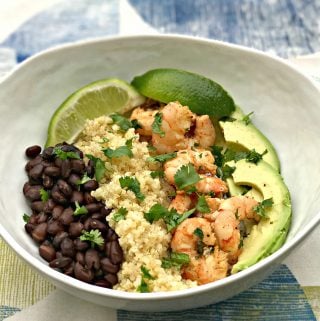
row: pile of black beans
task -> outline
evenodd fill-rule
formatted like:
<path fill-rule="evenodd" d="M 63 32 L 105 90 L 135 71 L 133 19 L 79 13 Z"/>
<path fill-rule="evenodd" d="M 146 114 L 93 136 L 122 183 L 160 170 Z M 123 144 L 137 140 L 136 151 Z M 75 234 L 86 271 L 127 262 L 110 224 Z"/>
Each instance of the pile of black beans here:
<path fill-rule="evenodd" d="M 91 196 L 91 192 L 98 188 L 98 183 L 94 178 L 94 162 L 90 160 L 86 165 L 83 159 L 83 152 L 73 145 L 65 143 L 54 146 L 65 152 L 73 152 L 79 154 L 79 159 L 68 158 L 64 159 L 59 158 L 54 151 L 54 147 L 47 147 L 41 152 L 41 147 L 36 145 L 26 149 L 26 156 L 30 159 L 25 167 L 29 180 L 24 184 L 23 192 L 30 204 L 32 212 L 25 226 L 25 230 L 39 245 L 39 252 L 42 258 L 49 262 L 49 266 L 65 274 L 85 282 L 104 287 L 111 288 L 118 282 L 117 274 L 123 261 L 123 253 L 119 243 L 117 233 L 107 224 L 106 217 L 112 209 L 106 209 L 103 203 Z M 102 245 L 93 244 L 88 241 L 80 240 L 80 236 L 86 231 L 90 232 L 92 230 L 99 230 L 104 241 Z M 73 215 L 77 205 L 86 207 L 88 213 L 83 215 Z M 80 181 L 85 174 L 90 178 L 86 183 L 79 185 Z M 43 201 L 42 191 L 46 191 L 48 200 Z"/>

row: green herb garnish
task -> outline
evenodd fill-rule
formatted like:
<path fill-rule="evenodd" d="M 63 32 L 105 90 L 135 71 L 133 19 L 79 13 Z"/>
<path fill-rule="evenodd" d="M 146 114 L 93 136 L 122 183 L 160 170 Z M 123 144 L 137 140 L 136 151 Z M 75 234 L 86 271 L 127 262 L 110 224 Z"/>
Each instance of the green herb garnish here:
<path fill-rule="evenodd" d="M 140 188 L 140 184 L 138 180 L 134 177 L 126 176 L 122 177 L 120 177 L 119 180 L 121 188 L 124 188 L 132 191 L 135 195 L 138 200 L 142 201 L 146 198 L 145 197 L 141 192 Z"/>
<path fill-rule="evenodd" d="M 134 127 L 131 121 L 125 117 L 117 113 L 114 113 L 108 116 L 113 120 L 113 122 L 119 126 L 121 130 L 125 132 L 129 129 Z"/>
<path fill-rule="evenodd" d="M 215 164 L 219 167 L 221 167 L 223 165 L 224 157 L 222 151 L 223 151 L 223 147 L 221 146 L 213 145 L 215 146 L 211 146 L 211 150 L 215 160 Z"/>
<path fill-rule="evenodd" d="M 53 150 L 53 154 L 55 155 L 62 160 L 71 159 L 81 159 L 80 155 L 78 153 L 71 151 L 66 152 L 64 151 L 59 147 L 55 147 Z"/>
<path fill-rule="evenodd" d="M 192 164 L 187 164 L 189 165 L 185 165 L 181 166 L 174 176 L 175 185 L 177 186 L 177 189 L 182 190 L 195 184 L 201 180 L 200 176 L 199 176 L 194 167 Z"/>
<path fill-rule="evenodd" d="M 162 113 L 159 112 L 155 114 L 154 119 L 154 120 L 151 127 L 152 127 L 152 132 L 161 136 L 159 137 L 163 137 L 165 136 L 165 132 L 161 129 L 162 119 Z"/>
<path fill-rule="evenodd" d="M 195 235 L 198 237 L 197 244 L 197 253 L 201 255 L 203 254 L 204 249 L 204 245 L 203 240 L 204 236 L 203 232 L 200 228 L 196 228 L 193 233 Z"/>
<path fill-rule="evenodd" d="M 166 269 L 168 268 L 175 267 L 179 268 L 179 269 L 184 265 L 186 265 L 190 263 L 190 258 L 188 254 L 175 252 L 171 252 L 167 258 L 164 258 L 163 257 L 161 266 Z"/>
<path fill-rule="evenodd" d="M 154 280 L 155 278 L 151 275 L 149 270 L 144 266 L 141 266 L 142 277 L 145 279 Z"/>
<path fill-rule="evenodd" d="M 42 188 L 40 189 L 40 193 L 41 201 L 44 202 L 45 202 L 49 200 L 49 196 L 50 196 L 49 192 L 45 190 Z"/>
<path fill-rule="evenodd" d="M 91 178 L 86 174 L 88 173 L 84 173 L 83 177 L 79 180 L 77 181 L 77 185 L 82 185 L 91 180 L 93 179 Z"/>
<path fill-rule="evenodd" d="M 87 209 L 85 206 L 80 206 L 78 202 L 75 202 L 75 209 L 73 213 L 73 215 L 77 216 L 78 215 L 83 215 L 88 214 L 88 210 Z"/>
<path fill-rule="evenodd" d="M 267 199 L 266 199 L 261 202 L 256 206 L 253 209 L 254 212 L 260 216 L 265 218 L 267 217 L 266 210 L 268 208 L 272 207 L 273 203 L 273 199 L 271 198 Z"/>
<path fill-rule="evenodd" d="M 156 177 L 163 178 L 164 176 L 164 171 L 162 170 L 158 170 L 156 171 L 152 171 L 150 174 L 151 177 L 154 178 L 158 178 Z"/>
<path fill-rule="evenodd" d="M 177 156 L 177 153 L 175 152 L 171 153 L 169 153 L 155 156 L 149 157 L 148 156 L 147 161 L 152 162 L 164 162 L 174 158 Z"/>
<path fill-rule="evenodd" d="M 102 236 L 101 237 L 101 232 L 97 229 L 93 230 L 87 231 L 82 231 L 82 235 L 80 236 L 80 240 L 83 241 L 88 241 L 91 243 L 91 247 L 94 248 L 95 245 L 100 246 L 104 244 L 104 240 Z"/>
<path fill-rule="evenodd" d="M 261 154 L 255 151 L 255 149 L 254 149 L 250 151 L 249 151 L 246 157 L 246 160 L 249 162 L 253 162 L 251 163 L 257 164 L 261 159 L 262 161 L 263 154 L 264 156 L 267 152 L 267 150 L 266 150 Z"/>
<path fill-rule="evenodd" d="M 242 118 L 242 120 L 245 124 L 246 125 L 247 125 L 251 123 L 251 118 L 250 118 L 254 113 L 255 112 L 251 112 L 249 113 Z"/>
<path fill-rule="evenodd" d="M 125 219 L 128 212 L 128 210 L 126 208 L 122 207 L 120 207 L 117 212 L 113 215 L 112 219 L 117 222 L 119 222 L 121 220 Z"/>
<path fill-rule="evenodd" d="M 137 292 L 144 293 L 149 293 L 150 291 L 148 285 L 143 277 L 141 280 L 141 282 L 137 289 Z"/>
<path fill-rule="evenodd" d="M 30 216 L 28 214 L 24 213 L 22 219 L 23 217 L 23 221 L 26 223 L 28 223 L 30 219 Z"/>
<path fill-rule="evenodd" d="M 205 196 L 201 195 L 203 196 L 199 196 L 198 201 L 196 205 L 196 210 L 201 213 L 208 213 L 210 212 L 210 208 L 205 198 Z"/>
<path fill-rule="evenodd" d="M 115 158 L 119 158 L 125 156 L 132 158 L 133 156 L 133 154 L 131 150 L 128 146 L 121 146 L 115 149 L 107 148 L 102 150 L 105 156 L 106 156 L 110 159 Z"/>
<path fill-rule="evenodd" d="M 103 178 L 106 171 L 106 168 L 104 162 L 99 158 L 94 157 L 93 155 L 87 154 L 86 153 L 86 157 L 94 162 L 95 172 L 95 177 L 98 182 Z"/>

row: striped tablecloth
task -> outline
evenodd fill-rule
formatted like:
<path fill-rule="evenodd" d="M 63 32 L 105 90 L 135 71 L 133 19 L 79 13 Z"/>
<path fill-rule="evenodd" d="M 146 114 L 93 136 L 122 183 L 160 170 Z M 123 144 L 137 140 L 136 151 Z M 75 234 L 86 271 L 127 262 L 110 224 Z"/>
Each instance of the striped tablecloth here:
<path fill-rule="evenodd" d="M 320 51 L 320 30 L 319 26 L 320 0 L 310 0 L 306 1 L 294 0 L 163 0 L 159 1 L 147 0 L 74 0 L 69 2 L 57 0 L 45 0 L 32 3 L 25 0 L 13 0 L 5 3 L 0 1 L 0 76 L 11 69 L 15 63 L 21 61 L 37 52 L 53 45 L 89 37 L 125 33 L 173 32 L 217 39 L 253 47 L 288 58 Z M 320 270 L 319 263 L 309 262 L 306 269 L 311 277 L 303 279 L 302 268 L 297 260 L 288 258 L 289 266 L 298 280 L 298 282 L 285 265 L 281 266 L 272 276 L 257 286 L 230 300 L 216 305 L 182 313 L 156 314 L 152 315 L 119 311 L 115 314 L 118 321 L 147 319 L 158 320 L 252 320 L 314 320 L 313 312 L 320 321 Z M 54 297 L 54 287 L 20 261 L 0 238 L 0 320 L 43 299 L 50 293 Z M 313 64 L 314 60 L 294 60 L 306 71 L 320 74 L 320 60 L 317 56 L 317 64 Z M 308 250 L 315 251 L 320 249 L 319 230 L 318 235 L 314 233 L 306 251 L 297 252 L 303 256 Z M 301 279 L 305 284 L 299 286 Z M 9 25 L 13 30 L 7 30 Z M 95 321 L 101 320 L 97 316 Z"/>

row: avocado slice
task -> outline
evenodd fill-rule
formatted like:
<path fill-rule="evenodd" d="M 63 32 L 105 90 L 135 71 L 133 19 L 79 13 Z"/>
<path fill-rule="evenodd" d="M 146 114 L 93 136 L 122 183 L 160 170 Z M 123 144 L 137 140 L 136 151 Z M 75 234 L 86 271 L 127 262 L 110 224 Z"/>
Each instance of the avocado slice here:
<path fill-rule="evenodd" d="M 243 250 L 238 259 L 238 261 L 233 267 L 231 273 L 235 273 L 245 269 L 277 250 L 284 242 L 291 222 L 291 206 L 290 195 L 288 189 L 284 183 L 280 174 L 271 166 L 266 162 L 262 160 L 257 164 L 251 163 L 243 160 L 230 164 L 236 168 L 232 175 L 235 184 L 240 185 L 248 185 L 261 192 L 263 199 L 273 198 L 273 204 L 271 208 L 266 210 L 267 218 L 261 218 L 260 222 L 253 227 L 250 234 L 244 241 Z"/>
<path fill-rule="evenodd" d="M 268 163 L 276 170 L 280 173 L 280 162 L 274 147 L 271 143 L 251 122 L 247 123 L 244 119 L 245 115 L 239 107 L 237 106 L 235 111 L 230 115 L 229 120 L 220 120 L 219 124 L 223 133 L 226 145 L 236 150 L 244 150 L 246 151 L 255 149 L 258 153 L 262 154 L 267 149 L 267 153 L 263 156 L 263 160 Z"/>

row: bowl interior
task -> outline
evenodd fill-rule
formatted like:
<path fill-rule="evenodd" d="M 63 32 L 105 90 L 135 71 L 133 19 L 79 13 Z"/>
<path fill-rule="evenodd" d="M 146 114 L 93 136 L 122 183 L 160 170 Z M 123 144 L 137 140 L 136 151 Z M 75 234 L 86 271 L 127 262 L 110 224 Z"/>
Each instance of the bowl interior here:
<path fill-rule="evenodd" d="M 0 144 L 1 155 L 0 170 L 0 223 L 19 245 L 41 261 L 37 248 L 24 230 L 23 213 L 30 213 L 22 192 L 22 187 L 26 179 L 24 168 L 25 162 L 24 151 L 27 146 L 35 144 L 44 145 L 49 120 L 56 107 L 73 91 L 90 82 L 109 77 L 115 77 L 130 81 L 134 76 L 153 68 L 164 67 L 181 68 L 204 75 L 218 82 L 229 92 L 236 102 L 247 113 L 254 111 L 253 121 L 262 132 L 271 140 L 280 156 L 283 177 L 290 190 L 293 204 L 293 220 L 288 239 L 293 239 L 297 233 L 305 228 L 312 218 L 317 217 L 320 207 L 320 174 L 318 152 L 320 145 L 320 102 L 318 90 L 303 76 L 281 61 L 254 51 L 220 43 L 181 37 L 160 36 L 159 37 L 133 37 L 91 41 L 57 49 L 35 57 L 28 61 L 0 84 L 0 127 L 3 135 Z"/>

